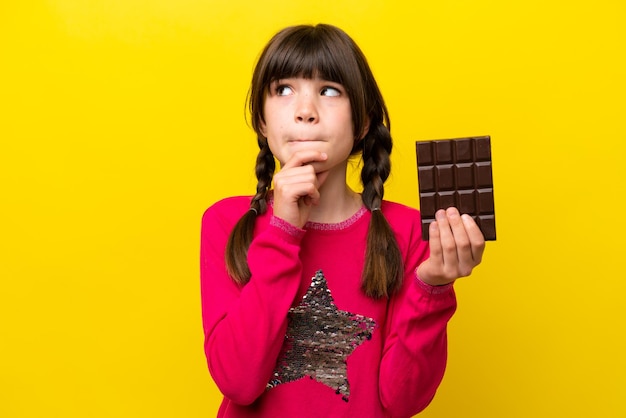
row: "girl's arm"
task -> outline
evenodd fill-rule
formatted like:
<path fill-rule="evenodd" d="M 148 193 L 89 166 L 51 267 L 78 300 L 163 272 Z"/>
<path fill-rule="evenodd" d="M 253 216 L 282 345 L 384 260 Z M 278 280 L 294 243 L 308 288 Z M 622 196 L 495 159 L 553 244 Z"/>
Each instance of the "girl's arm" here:
<path fill-rule="evenodd" d="M 387 338 L 380 371 L 380 395 L 382 404 L 390 411 L 392 416 L 411 416 L 423 410 L 431 401 L 443 377 L 447 359 L 447 340 L 446 325 L 456 309 L 456 301 L 454 291 L 451 285 L 447 285 L 445 289 L 425 289 L 430 285 L 411 283 L 404 297 L 401 307 L 393 307 L 398 311 L 395 315 L 395 319 L 392 330 Z M 414 276 L 405 278 L 409 280 L 418 280 Z"/>
<path fill-rule="evenodd" d="M 201 240 L 201 279 L 203 322 L 205 337 L 205 352 L 211 375 L 224 396 L 239 404 L 249 404 L 256 400 L 264 391 L 272 373 L 283 342 L 287 323 L 287 314 L 298 291 L 301 274 L 301 265 L 298 257 L 300 241 L 304 232 L 293 229 L 289 234 L 285 229 L 271 224 L 254 238 L 248 252 L 248 261 L 252 277 L 244 287 L 238 285 L 227 275 L 224 260 L 224 252 L 229 233 L 235 223 L 248 207 L 249 199 L 236 200 L 230 199 L 221 202 L 208 209 L 203 217 Z"/>
<path fill-rule="evenodd" d="M 447 359 L 447 324 L 456 309 L 456 299 L 452 284 L 435 287 L 422 282 L 416 275 L 416 267 L 429 257 L 428 243 L 421 241 L 420 217 L 416 217 L 412 226 L 403 225 L 412 232 L 406 234 L 408 242 L 408 248 L 405 258 L 405 272 L 404 283 L 400 293 L 392 297 L 385 327 L 387 332 L 379 376 L 380 382 L 380 398 L 382 403 L 392 416 L 411 416 L 423 410 L 431 401 L 443 377 Z"/>

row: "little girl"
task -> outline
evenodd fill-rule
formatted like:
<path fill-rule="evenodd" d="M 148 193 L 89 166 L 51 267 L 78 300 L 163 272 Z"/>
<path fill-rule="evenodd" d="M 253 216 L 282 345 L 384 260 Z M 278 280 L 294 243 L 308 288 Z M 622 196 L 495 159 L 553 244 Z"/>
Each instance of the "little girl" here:
<path fill-rule="evenodd" d="M 256 162 L 257 187 L 255 196 L 226 198 L 207 209 L 202 222 L 201 253 L 202 301 L 206 356 L 210 373 L 224 396 L 217 417 L 410 417 L 427 407 L 443 377 L 446 361 L 446 325 L 456 308 L 453 280 L 468 275 L 480 262 L 484 248 L 484 237 L 472 219 L 453 208 L 439 211 L 430 228 L 430 242 L 422 242 L 420 216 L 418 210 L 383 200 L 385 182 L 390 172 L 391 137 L 386 106 L 365 57 L 351 38 L 335 26 L 322 25 L 289 27 L 275 35 L 264 49 L 255 68 L 249 95 L 249 110 L 260 150 Z M 363 194 L 356 193 L 346 183 L 348 158 L 361 154 Z M 275 158 L 281 169 L 275 174 Z"/>

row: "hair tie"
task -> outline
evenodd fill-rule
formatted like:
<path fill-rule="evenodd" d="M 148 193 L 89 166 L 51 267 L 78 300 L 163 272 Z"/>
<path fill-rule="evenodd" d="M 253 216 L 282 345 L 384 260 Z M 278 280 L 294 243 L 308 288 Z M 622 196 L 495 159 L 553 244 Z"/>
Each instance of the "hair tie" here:
<path fill-rule="evenodd" d="M 376 208 L 372 208 L 371 211 L 372 212 L 377 211 L 381 211 L 381 208 L 379 207 L 374 207 Z"/>
<path fill-rule="evenodd" d="M 256 214 L 254 215 L 258 215 L 258 212 L 256 208 L 252 207 L 248 210 L 251 211 L 252 211 Z"/>

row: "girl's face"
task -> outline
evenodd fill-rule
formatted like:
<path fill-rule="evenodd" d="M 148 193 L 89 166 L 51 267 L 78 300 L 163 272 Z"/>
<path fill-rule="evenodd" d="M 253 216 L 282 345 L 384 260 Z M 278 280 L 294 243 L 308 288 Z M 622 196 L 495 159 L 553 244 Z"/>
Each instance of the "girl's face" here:
<path fill-rule="evenodd" d="M 326 153 L 329 157 L 324 163 L 313 163 L 317 172 L 329 170 L 337 166 L 345 165 L 353 148 L 354 139 L 350 101 L 343 86 L 334 82 L 329 82 L 318 78 L 310 79 L 295 77 L 271 82 L 264 104 L 264 121 L 261 125 L 261 132 L 267 138 L 270 150 L 283 166 L 297 150 L 314 150 Z"/>

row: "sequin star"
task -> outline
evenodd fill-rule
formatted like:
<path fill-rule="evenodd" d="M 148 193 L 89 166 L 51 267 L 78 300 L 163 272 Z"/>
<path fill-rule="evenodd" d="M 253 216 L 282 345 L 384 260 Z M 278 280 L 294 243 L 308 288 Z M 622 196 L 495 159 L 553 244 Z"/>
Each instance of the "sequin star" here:
<path fill-rule="evenodd" d="M 365 316 L 339 310 L 336 306 L 321 269 L 312 279 L 312 283 L 298 306 L 290 310 L 288 316 L 289 321 L 284 343 L 272 380 L 267 384 L 268 388 L 308 377 L 332 388 L 337 394 L 341 394 L 343 400 L 348 401 L 350 390 L 347 374 L 347 357 L 363 342 L 371 339 L 375 324 L 374 320 Z"/>

